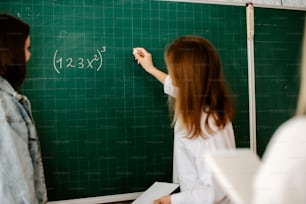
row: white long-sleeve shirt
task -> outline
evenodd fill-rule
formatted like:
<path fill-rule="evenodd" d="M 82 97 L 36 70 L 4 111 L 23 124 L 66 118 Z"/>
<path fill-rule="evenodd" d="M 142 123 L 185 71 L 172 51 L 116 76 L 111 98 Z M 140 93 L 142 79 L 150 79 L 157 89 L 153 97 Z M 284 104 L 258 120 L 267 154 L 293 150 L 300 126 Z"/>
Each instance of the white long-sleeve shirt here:
<path fill-rule="evenodd" d="M 213 125 L 213 120 L 210 124 L 212 128 L 216 132 L 213 136 L 207 132 L 204 126 L 204 122 L 207 115 L 203 111 L 201 120 L 203 125 L 202 129 L 204 133 L 209 139 L 204 139 L 200 137 L 192 139 L 187 138 L 188 134 L 187 130 L 182 125 L 180 120 L 177 121 L 174 128 L 174 149 L 173 172 L 173 183 L 179 183 L 181 191 L 182 192 L 171 195 L 171 200 L 172 204 L 214 204 L 216 203 L 221 204 L 230 203 L 225 193 L 213 178 L 211 171 L 206 163 L 204 158 L 206 153 L 213 151 L 220 150 L 235 149 L 235 140 L 232 125 L 230 122 L 223 130 L 217 130 L 217 127 Z M 164 85 L 164 92 L 172 97 L 176 97 L 177 91 L 179 91 L 172 83 L 171 78 L 167 75 Z"/>
<path fill-rule="evenodd" d="M 306 204 L 306 117 L 296 117 L 283 124 L 274 134 L 263 157 L 262 163 L 254 180 L 253 204 Z"/>

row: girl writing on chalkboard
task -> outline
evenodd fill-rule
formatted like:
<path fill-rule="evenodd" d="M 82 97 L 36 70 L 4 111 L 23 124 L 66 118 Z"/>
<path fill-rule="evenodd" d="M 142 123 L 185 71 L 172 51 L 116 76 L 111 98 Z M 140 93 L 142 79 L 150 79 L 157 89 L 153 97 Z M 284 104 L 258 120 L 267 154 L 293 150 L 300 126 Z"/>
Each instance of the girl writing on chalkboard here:
<path fill-rule="evenodd" d="M 30 58 L 29 46 L 30 47 L 29 25 L 14 17 L 6 14 L 0 14 L 0 107 L 0 198 L 0 204 L 39 204 L 47 202 L 47 198 L 42 161 L 38 138 L 36 132 L 34 123 L 31 112 L 29 100 L 17 91 L 22 84 L 26 75 L 26 63 Z"/>
<path fill-rule="evenodd" d="M 233 116 L 233 108 L 231 102 L 222 73 L 220 60 L 216 50 L 212 44 L 206 39 L 196 36 L 183 36 L 173 41 L 166 50 L 165 55 L 165 59 L 168 71 L 168 74 L 161 71 L 154 66 L 151 54 L 143 48 L 135 48 L 133 53 L 136 60 L 147 72 L 153 76 L 163 84 L 165 93 L 169 95 L 169 106 L 173 113 L 174 135 L 174 148 L 173 181 L 180 184 L 181 192 L 166 196 L 155 200 L 153 204 L 199 204 L 228 203 L 229 200 L 223 191 L 215 181 L 204 159 L 206 153 L 217 150 L 234 149 L 235 145 L 234 134 L 231 121 Z"/>

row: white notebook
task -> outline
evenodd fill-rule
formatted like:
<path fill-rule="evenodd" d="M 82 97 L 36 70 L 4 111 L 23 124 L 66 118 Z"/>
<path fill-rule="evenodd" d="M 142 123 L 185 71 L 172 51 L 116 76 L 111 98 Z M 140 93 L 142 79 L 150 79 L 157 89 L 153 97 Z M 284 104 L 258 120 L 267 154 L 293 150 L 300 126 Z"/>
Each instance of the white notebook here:
<path fill-rule="evenodd" d="M 253 179 L 258 168 L 260 164 L 260 159 L 255 153 L 248 149 L 237 149 L 230 151 L 225 151 L 212 153 L 206 156 L 206 159 L 212 170 L 216 178 L 227 193 L 232 201 L 236 204 L 251 204 L 252 195 Z"/>

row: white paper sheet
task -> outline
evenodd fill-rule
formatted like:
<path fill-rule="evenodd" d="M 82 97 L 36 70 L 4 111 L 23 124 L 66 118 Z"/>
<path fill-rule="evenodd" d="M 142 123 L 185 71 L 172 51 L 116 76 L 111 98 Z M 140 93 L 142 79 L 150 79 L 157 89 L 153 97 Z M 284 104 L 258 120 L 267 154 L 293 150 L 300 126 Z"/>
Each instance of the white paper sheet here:
<path fill-rule="evenodd" d="M 178 188 L 179 185 L 177 184 L 161 182 L 155 182 L 155 183 L 137 198 L 132 204 L 152 204 L 154 200 L 166 195 L 168 195 Z"/>
<path fill-rule="evenodd" d="M 253 183 L 253 179 L 260 164 L 260 160 L 258 156 L 253 152 L 249 149 L 240 148 L 230 151 L 222 151 L 213 153 L 206 155 L 206 161 L 210 166 L 216 178 L 235 204 L 247 204 L 251 203 Z"/>

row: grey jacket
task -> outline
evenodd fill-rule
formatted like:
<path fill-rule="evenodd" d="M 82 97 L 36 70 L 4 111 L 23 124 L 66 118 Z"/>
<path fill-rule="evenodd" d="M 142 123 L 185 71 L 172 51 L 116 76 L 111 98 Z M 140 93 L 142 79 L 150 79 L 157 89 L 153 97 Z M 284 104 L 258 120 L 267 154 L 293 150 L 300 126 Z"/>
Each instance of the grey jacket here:
<path fill-rule="evenodd" d="M 47 201 L 47 195 L 42 162 L 39 142 L 32 115 L 29 101 L 25 96 L 18 94 L 4 78 L 0 76 L 0 204 L 45 204 Z"/>

